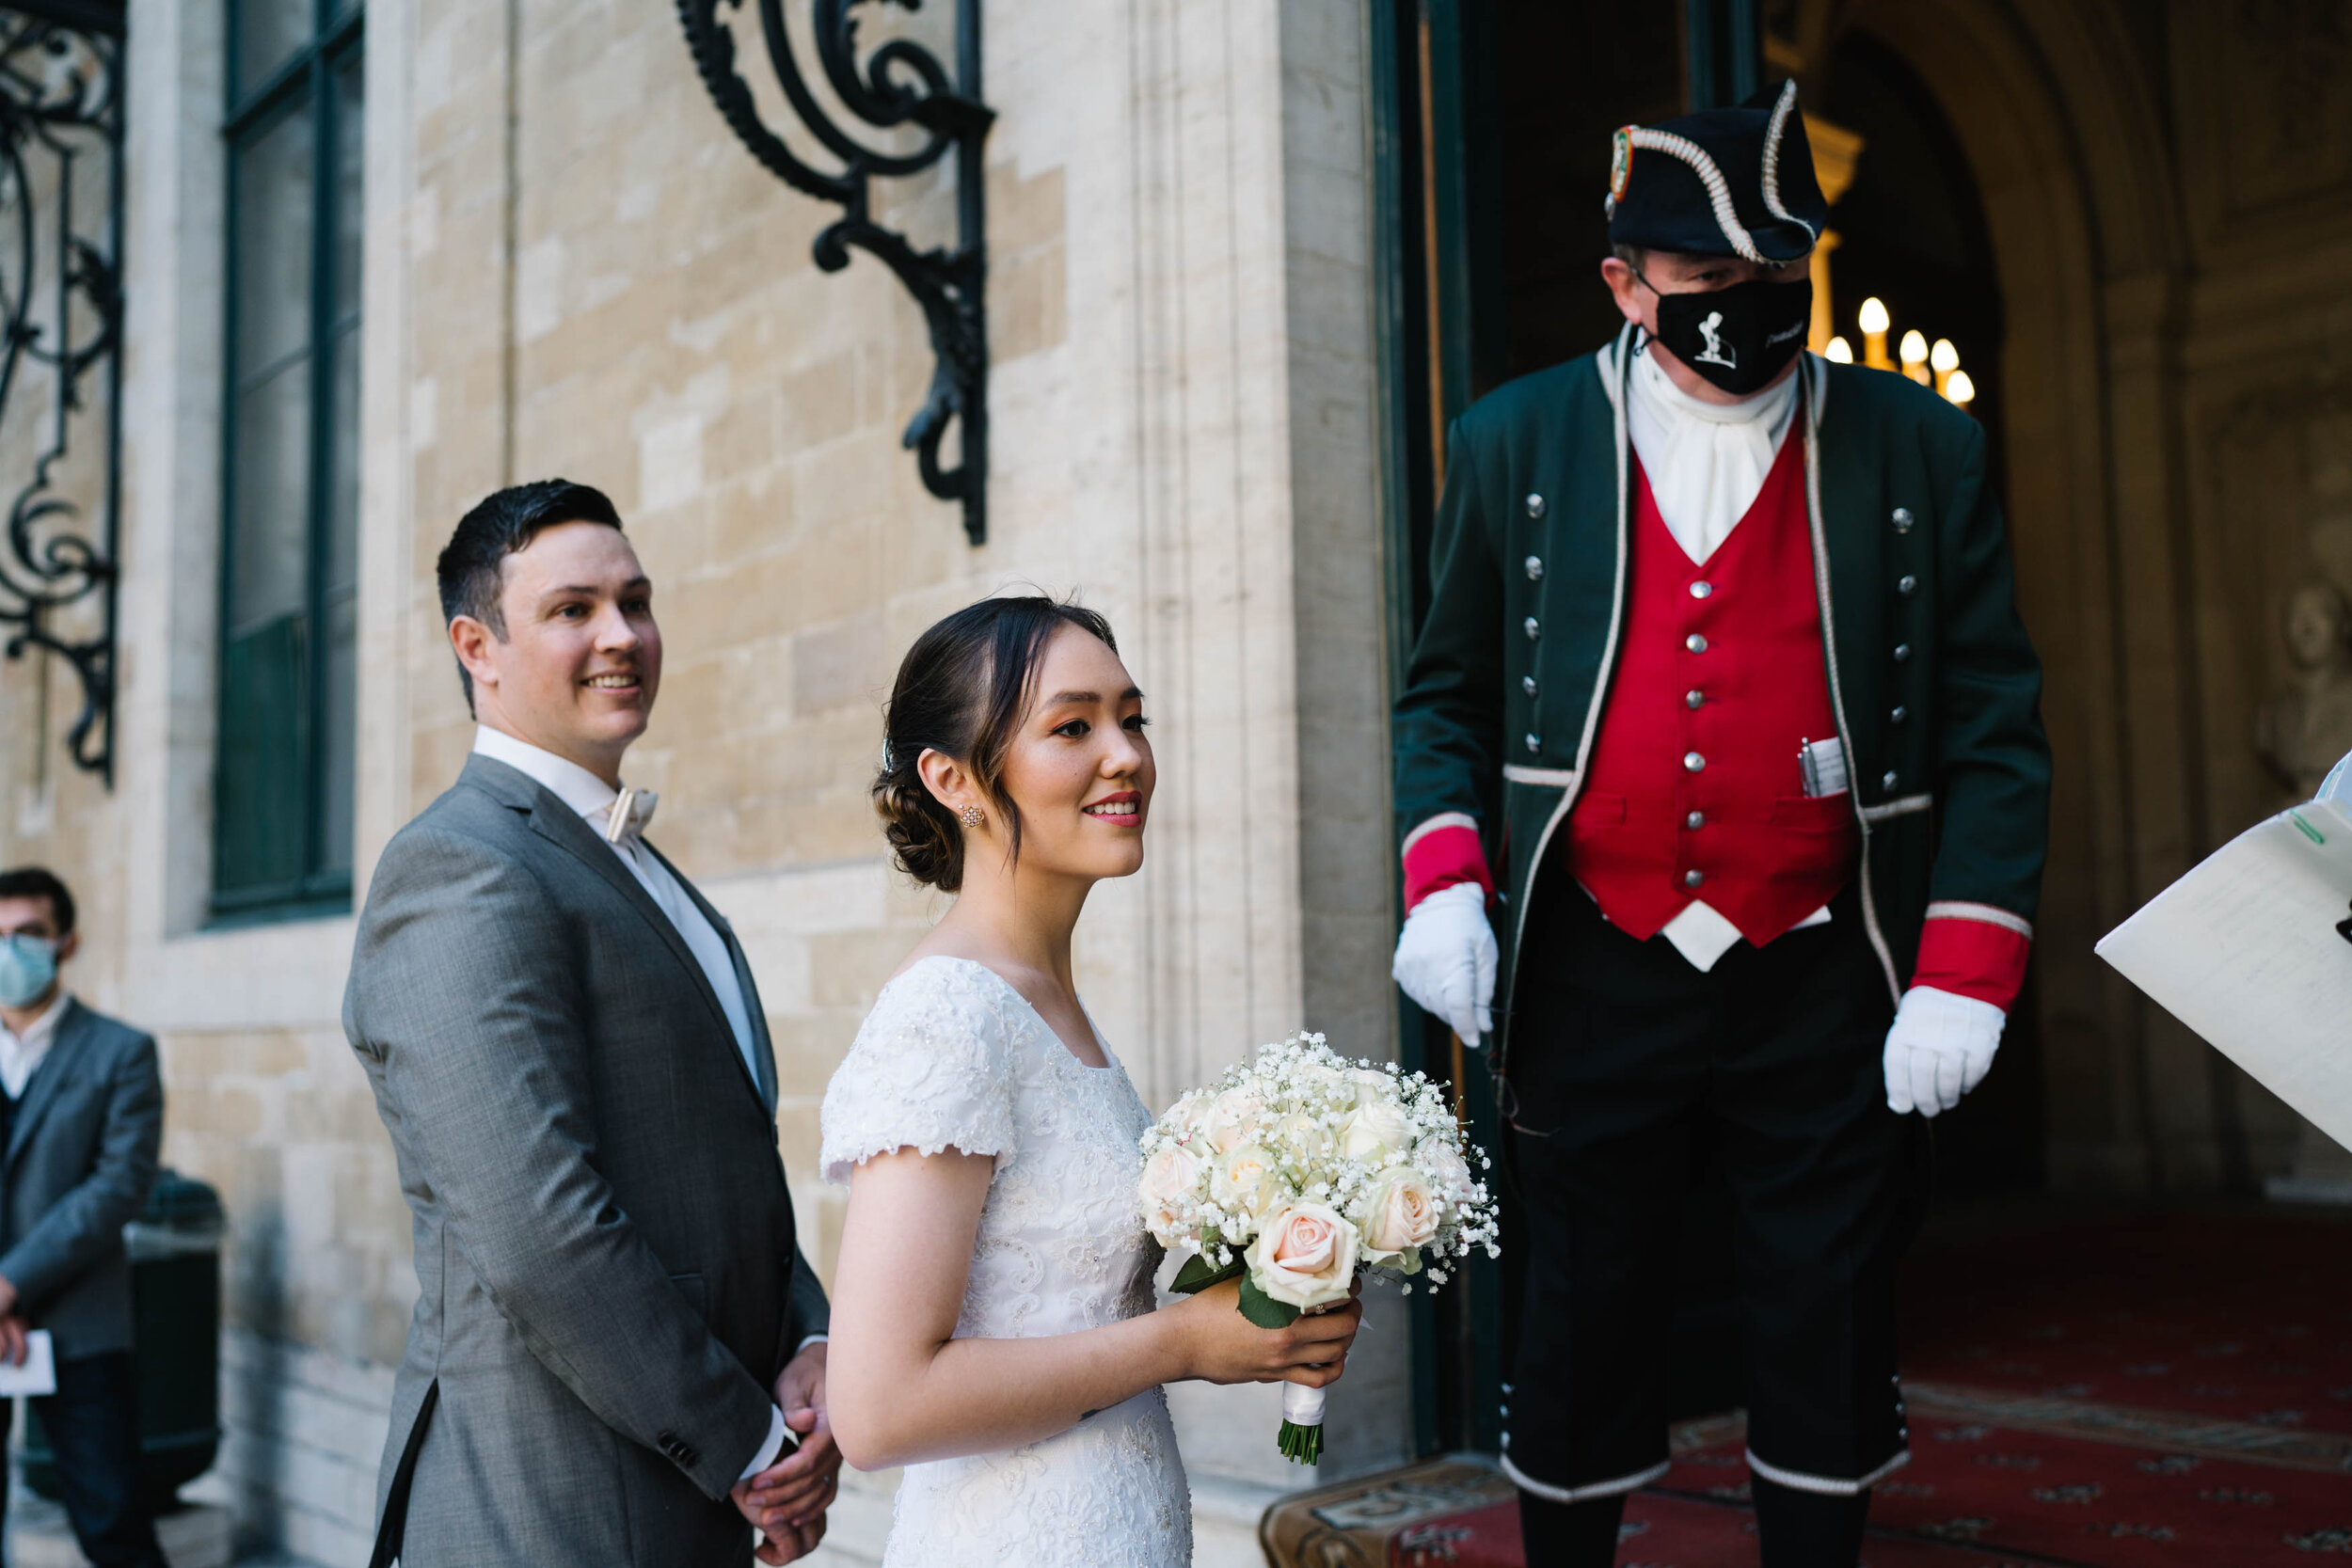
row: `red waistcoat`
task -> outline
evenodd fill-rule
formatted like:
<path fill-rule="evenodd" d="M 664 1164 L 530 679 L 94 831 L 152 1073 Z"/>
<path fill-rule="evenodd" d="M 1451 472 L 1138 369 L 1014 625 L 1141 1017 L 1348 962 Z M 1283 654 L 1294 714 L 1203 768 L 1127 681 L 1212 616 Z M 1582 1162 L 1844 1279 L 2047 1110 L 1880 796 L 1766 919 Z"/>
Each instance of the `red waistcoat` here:
<path fill-rule="evenodd" d="M 1566 840 L 1574 874 L 1613 925 L 1645 941 L 1695 899 L 1705 900 L 1759 946 L 1827 904 L 1852 878 L 1859 849 L 1850 794 L 1806 799 L 1799 753 L 1804 742 L 1836 738 L 1804 488 L 1803 442 L 1792 429 L 1752 507 L 1704 566 L 1693 563 L 1666 527 L 1638 460 L 1625 626 L 1618 660 Z"/>

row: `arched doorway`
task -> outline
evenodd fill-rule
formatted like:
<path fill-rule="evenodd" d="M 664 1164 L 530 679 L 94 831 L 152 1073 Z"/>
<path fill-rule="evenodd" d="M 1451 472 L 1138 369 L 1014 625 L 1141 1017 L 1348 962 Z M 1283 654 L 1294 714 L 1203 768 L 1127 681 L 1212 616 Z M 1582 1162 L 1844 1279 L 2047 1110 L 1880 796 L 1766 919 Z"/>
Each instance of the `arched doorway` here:
<path fill-rule="evenodd" d="M 2292 1155 L 2297 1125 L 2278 1102 L 2105 968 L 2091 951 L 2099 936 L 2276 801 L 2249 739 L 2253 710 L 2279 677 L 2274 603 L 2352 533 L 2352 466 L 2344 462 L 2352 325 L 2314 355 L 2311 306 L 2352 313 L 2352 163 L 2318 132 L 2352 119 L 2352 91 L 2332 91 L 2309 59 L 2352 64 L 2352 25 L 2340 9 L 2288 1 L 2233 9 L 2109 0 L 1766 0 L 1765 74 L 1796 76 L 1809 109 L 1860 135 L 1867 150 L 1833 220 L 1848 236 L 1834 263 L 1835 316 L 1849 334 L 1862 296 L 1884 298 L 1899 321 L 1958 342 L 1994 450 L 2025 616 L 2045 668 L 2044 715 L 2057 756 L 2052 837 L 2030 990 L 1988 1086 L 1938 1130 L 1947 1195 L 2011 1192 L 2246 1200 Z M 1446 418 L 1500 381 L 1591 349 L 1615 324 L 1597 278 L 1609 131 L 1681 108 L 1677 8 L 1503 0 L 1434 58 L 1413 48 L 1470 11 L 1437 0 L 1390 0 L 1399 59 L 1420 65 L 1394 127 L 1416 157 L 1409 240 L 1389 279 L 1398 314 L 1390 361 L 1421 388 L 1406 438 L 1427 454 Z M 2280 300 L 2296 301 L 2300 336 L 2265 331 Z M 1419 566 L 1407 523 L 1395 534 L 1400 576 Z M 1491 1394 L 1472 1387 L 1442 1403 L 1474 1412 Z M 2217 269 L 2249 275 L 2238 294 L 2213 280 Z M 1704 1308 L 1705 1245 L 1689 1282 Z M 2261 257 L 2236 240 L 2241 226 L 2265 237 Z"/>

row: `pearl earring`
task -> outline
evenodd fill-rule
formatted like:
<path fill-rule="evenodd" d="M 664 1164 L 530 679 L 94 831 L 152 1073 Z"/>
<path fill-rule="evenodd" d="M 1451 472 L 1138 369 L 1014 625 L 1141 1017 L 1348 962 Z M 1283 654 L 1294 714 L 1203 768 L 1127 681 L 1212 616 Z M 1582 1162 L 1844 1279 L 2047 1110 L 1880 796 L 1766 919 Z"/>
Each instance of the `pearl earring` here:
<path fill-rule="evenodd" d="M 975 805 L 967 805 L 961 811 L 961 818 L 965 827 L 974 828 L 980 826 L 985 819 L 984 814 Z"/>

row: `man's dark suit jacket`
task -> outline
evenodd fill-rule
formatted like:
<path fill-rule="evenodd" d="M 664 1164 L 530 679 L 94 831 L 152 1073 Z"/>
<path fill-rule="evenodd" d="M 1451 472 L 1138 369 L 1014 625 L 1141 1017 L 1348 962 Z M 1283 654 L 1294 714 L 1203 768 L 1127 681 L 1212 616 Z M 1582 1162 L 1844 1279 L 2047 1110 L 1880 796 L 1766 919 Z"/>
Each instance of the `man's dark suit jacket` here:
<path fill-rule="evenodd" d="M 708 980 L 672 924 L 609 845 L 556 796 L 506 764 L 474 755 L 456 784 L 392 839 L 377 867 L 360 921 L 343 1019 L 398 1154 L 421 1291 L 396 1381 L 379 1508 L 423 1412 L 400 1560 L 409 1568 L 625 1562 L 649 1568 L 747 1563 L 751 1532 L 726 1495 L 770 1433 L 772 1382 L 805 1335 L 825 1328 L 824 1297 L 799 1255 L 775 1131 L 773 1058 L 750 971 L 726 922 L 691 894 L 727 943 L 756 1035 L 756 1072 L 749 1069 Z"/>
<path fill-rule="evenodd" d="M 23 1313 L 34 1327 L 49 1329 L 58 1358 L 85 1357 L 132 1349 L 131 1286 L 122 1230 L 142 1210 L 157 1174 L 164 1101 L 153 1038 L 66 998 L 48 1052 L 24 1085 L 0 1164 L 0 1273 L 19 1291 Z"/>

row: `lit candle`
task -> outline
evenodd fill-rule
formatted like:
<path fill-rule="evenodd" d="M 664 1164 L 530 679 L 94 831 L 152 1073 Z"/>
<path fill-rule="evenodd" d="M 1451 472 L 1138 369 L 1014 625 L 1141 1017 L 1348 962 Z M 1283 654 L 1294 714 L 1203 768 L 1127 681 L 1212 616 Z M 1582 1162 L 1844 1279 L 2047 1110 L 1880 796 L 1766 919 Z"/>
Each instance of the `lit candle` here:
<path fill-rule="evenodd" d="M 1959 369 L 1960 360 L 1956 346 L 1947 339 L 1938 339 L 1933 346 L 1930 357 L 1930 364 L 1934 373 L 1934 388 L 1940 394 L 1947 391 L 1951 374 Z"/>
<path fill-rule="evenodd" d="M 1914 328 L 1906 332 L 1900 341 L 1899 352 L 1903 374 L 1922 385 L 1928 385 L 1931 382 L 1928 364 L 1930 352 L 1927 341 L 1919 330 Z"/>
<path fill-rule="evenodd" d="M 1850 342 L 1842 336 L 1836 336 L 1830 339 L 1824 351 L 1824 356 L 1829 361 L 1840 364 L 1852 364 L 1853 355 Z"/>
<path fill-rule="evenodd" d="M 1894 365 L 1886 351 L 1886 336 L 1891 326 L 1891 320 L 1884 305 L 1879 298 L 1872 296 L 1864 302 L 1859 311 L 1858 324 L 1864 336 L 1864 363 L 1871 368 L 1893 369 Z"/>
<path fill-rule="evenodd" d="M 1946 381 L 1942 389 L 1946 397 L 1956 405 L 1964 406 L 1974 400 L 1975 392 L 1972 381 L 1965 371 L 1954 369 Z"/>

